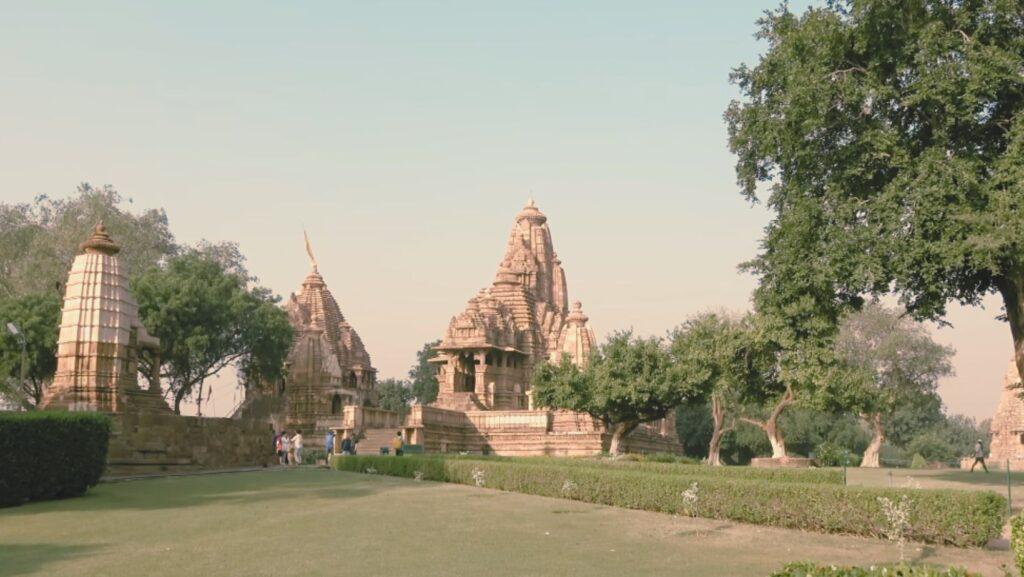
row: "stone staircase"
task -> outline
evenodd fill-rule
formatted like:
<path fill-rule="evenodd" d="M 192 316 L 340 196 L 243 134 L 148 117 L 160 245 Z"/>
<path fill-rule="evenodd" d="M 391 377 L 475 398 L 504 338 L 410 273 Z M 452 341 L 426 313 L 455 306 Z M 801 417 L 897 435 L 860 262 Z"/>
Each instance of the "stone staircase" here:
<path fill-rule="evenodd" d="M 357 443 L 356 450 L 358 454 L 365 455 L 378 455 L 381 447 L 390 447 L 391 440 L 400 432 L 400 428 L 380 428 L 378 429 L 364 429 L 363 433 L 364 437 Z"/>

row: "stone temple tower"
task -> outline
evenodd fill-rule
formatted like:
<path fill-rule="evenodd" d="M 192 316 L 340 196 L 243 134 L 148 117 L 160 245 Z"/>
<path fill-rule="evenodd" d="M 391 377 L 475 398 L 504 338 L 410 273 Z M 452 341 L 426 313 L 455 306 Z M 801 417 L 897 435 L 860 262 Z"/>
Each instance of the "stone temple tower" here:
<path fill-rule="evenodd" d="M 320 273 L 307 239 L 307 251 L 310 257 L 311 270 L 303 281 L 298 292 L 290 296 L 285 307 L 295 334 L 293 345 L 288 358 L 288 375 L 285 385 L 285 397 L 287 401 L 287 425 L 309 431 L 318 430 L 317 424 L 320 420 L 341 418 L 343 407 L 351 405 L 365 406 L 376 404 L 376 371 L 362 339 L 344 316 L 337 302 Z"/>
<path fill-rule="evenodd" d="M 442 343 L 437 347 L 438 356 L 430 361 L 438 367 L 439 392 L 436 407 L 457 410 L 520 410 L 529 408 L 529 382 L 535 365 L 550 359 L 556 362 L 566 355 L 578 364 L 585 364 L 594 345 L 594 336 L 579 302 L 570 312 L 565 272 L 554 249 L 547 219 L 531 199 L 516 217 L 493 283 L 470 300 L 465 310 L 452 319 Z"/>
<path fill-rule="evenodd" d="M 1005 463 L 1009 459 L 1011 469 L 1018 470 L 1024 469 L 1024 402 L 1021 398 L 1020 377 L 1015 363 L 1011 358 L 1003 383 L 1003 390 L 990 426 L 991 442 L 989 456 L 990 466 L 1005 467 Z"/>
<path fill-rule="evenodd" d="M 158 392 L 139 389 L 137 376 L 139 355 L 145 353 L 159 356 L 159 340 L 149 335 L 139 319 L 137 305 L 130 292 L 127 273 L 122 267 L 117 256 L 120 250 L 101 223 L 95 227 L 91 237 L 80 245 L 81 253 L 74 259 L 66 285 L 58 343 L 57 367 L 53 383 L 45 392 L 40 408 L 110 412 L 137 411 L 169 413 L 170 409 Z"/>

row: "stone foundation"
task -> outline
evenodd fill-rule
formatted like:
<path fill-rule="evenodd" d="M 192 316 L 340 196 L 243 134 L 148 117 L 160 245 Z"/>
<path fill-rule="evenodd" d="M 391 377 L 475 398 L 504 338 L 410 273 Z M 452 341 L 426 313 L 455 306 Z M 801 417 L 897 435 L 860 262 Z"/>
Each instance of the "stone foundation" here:
<path fill-rule="evenodd" d="M 140 413 L 112 414 L 114 425 L 109 447 L 107 475 L 112 476 L 177 471 L 263 466 L 274 462 L 271 425 L 250 420 L 194 417 Z"/>
<path fill-rule="evenodd" d="M 813 461 L 809 458 L 793 457 L 786 457 L 782 458 L 756 458 L 752 459 L 750 465 L 757 468 L 808 468 L 813 465 Z"/>
<path fill-rule="evenodd" d="M 455 453 L 490 454 L 504 456 L 554 456 L 569 457 L 594 456 L 608 450 L 612 436 L 590 416 L 564 411 L 530 410 L 512 411 L 458 411 L 416 405 L 403 420 L 397 413 L 360 407 L 346 407 L 343 419 L 334 427 L 340 434 L 349 433 L 361 438 L 356 450 L 362 454 L 377 454 L 398 432 L 402 432 L 406 444 L 421 445 L 426 453 Z M 674 434 L 663 434 L 659 427 L 641 426 L 624 440 L 624 451 L 634 453 L 666 453 L 681 454 L 682 448 Z"/>

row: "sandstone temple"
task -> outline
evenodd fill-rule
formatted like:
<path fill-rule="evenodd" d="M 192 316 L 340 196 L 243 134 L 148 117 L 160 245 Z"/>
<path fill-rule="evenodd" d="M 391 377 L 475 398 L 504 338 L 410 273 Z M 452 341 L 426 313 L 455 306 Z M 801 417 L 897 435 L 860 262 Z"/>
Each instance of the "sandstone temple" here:
<path fill-rule="evenodd" d="M 311 267 L 298 292 L 290 295 L 285 307 L 295 334 L 287 362 L 287 374 L 282 383 L 265 385 L 263 391 L 255 391 L 239 411 L 240 415 L 251 414 L 274 424 L 275 429 L 303 430 L 309 446 L 322 447 L 324 437 L 329 427 L 341 419 L 345 406 L 376 406 L 376 370 L 359 335 L 344 317 L 337 302 L 322 277 L 307 238 L 306 245 Z"/>
<path fill-rule="evenodd" d="M 566 356 L 581 365 L 586 363 L 596 339 L 579 301 L 570 308 L 565 272 L 555 251 L 546 217 L 531 201 L 516 216 L 502 259 L 492 283 L 470 299 L 464 311 L 453 317 L 431 363 L 437 368 L 439 391 L 437 401 L 430 406 L 414 405 L 406 416 L 367 406 L 346 405 L 341 420 L 331 427 L 361 439 L 360 452 L 375 452 L 400 430 L 409 444 L 419 445 L 428 452 L 467 452 L 509 455 L 593 455 L 606 448 L 611 435 L 591 416 L 534 406 L 529 383 L 535 365 Z M 649 452 L 680 452 L 672 418 L 638 427 L 625 441 L 626 450 Z"/>
<path fill-rule="evenodd" d="M 269 430 L 263 423 L 227 419 L 175 416 L 163 398 L 157 377 L 145 390 L 138 384 L 138 362 L 141 355 L 153 355 L 154 366 L 159 366 L 159 340 L 150 335 L 140 320 L 136 302 L 129 288 L 128 277 L 118 258 L 120 249 L 101 222 L 80 246 L 81 252 L 73 261 L 66 285 L 59 331 L 56 374 L 40 405 L 42 410 L 98 411 L 112 416 L 113 428 L 108 454 L 108 471 L 114 474 L 176 469 L 229 467 L 267 463 L 269 455 Z"/>
<path fill-rule="evenodd" d="M 997 408 L 990 425 L 990 441 L 988 463 L 989 468 L 1005 468 L 1008 461 L 1011 470 L 1024 470 L 1024 400 L 1020 396 L 1022 392 L 1021 381 L 1015 362 L 1011 359 L 1003 381 L 1003 388 Z M 969 468 L 973 462 L 973 457 L 964 460 L 962 464 Z"/>

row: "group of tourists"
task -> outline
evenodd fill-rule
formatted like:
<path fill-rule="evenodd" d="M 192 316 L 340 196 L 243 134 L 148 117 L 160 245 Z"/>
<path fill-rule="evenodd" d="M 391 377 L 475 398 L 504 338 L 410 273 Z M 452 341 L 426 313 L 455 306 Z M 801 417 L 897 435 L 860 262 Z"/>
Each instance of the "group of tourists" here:
<path fill-rule="evenodd" d="M 356 454 L 356 448 L 355 443 L 348 433 L 345 433 L 338 448 L 341 455 L 350 456 Z M 334 453 L 336 438 L 334 430 L 329 430 L 325 438 L 325 450 L 328 463 L 330 462 Z"/>
<path fill-rule="evenodd" d="M 274 436 L 274 446 L 281 465 L 297 465 L 302 463 L 303 438 L 301 430 L 296 430 L 294 435 L 289 436 L 288 432 L 284 430 Z"/>
<path fill-rule="evenodd" d="M 289 432 L 284 430 L 279 433 L 275 433 L 273 441 L 276 453 L 281 465 L 290 466 L 302 464 L 303 437 L 301 430 L 296 430 L 294 435 L 289 436 Z M 345 432 L 338 447 L 338 454 L 345 456 L 356 455 L 356 443 L 349 434 Z M 335 452 L 336 434 L 331 429 L 326 435 L 324 444 L 327 461 L 329 464 Z M 403 456 L 405 445 L 401 431 L 390 441 L 389 448 L 391 453 L 397 456 Z"/>

